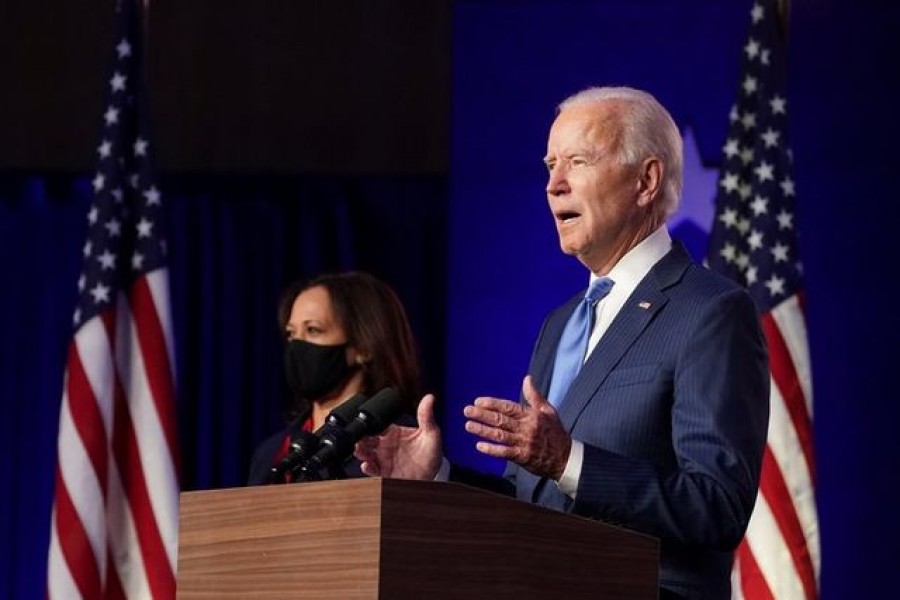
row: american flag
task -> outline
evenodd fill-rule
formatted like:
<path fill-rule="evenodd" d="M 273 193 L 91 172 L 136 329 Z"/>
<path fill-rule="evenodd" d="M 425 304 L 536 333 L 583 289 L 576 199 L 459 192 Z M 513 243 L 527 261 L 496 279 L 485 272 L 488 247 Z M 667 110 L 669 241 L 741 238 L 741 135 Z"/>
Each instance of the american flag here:
<path fill-rule="evenodd" d="M 812 427 L 812 394 L 810 364 L 805 322 L 802 271 L 798 249 L 795 210 L 795 185 L 791 175 L 791 157 L 787 137 L 787 104 L 785 89 L 784 33 L 776 2 L 758 0 L 752 7 L 749 34 L 743 50 L 743 65 L 737 100 L 730 113 L 730 125 L 717 192 L 715 217 L 707 261 L 711 268 L 738 281 L 750 291 L 760 309 L 763 328 L 769 346 L 771 379 L 770 421 L 757 502 L 747 532 L 737 552 L 732 575 L 733 598 L 766 599 L 817 599 L 820 568 L 819 530 L 814 491 L 815 478 Z"/>
<path fill-rule="evenodd" d="M 63 387 L 58 444 L 58 456 L 48 564 L 47 596 L 52 599 L 174 598 L 177 544 L 178 496 L 176 423 L 174 417 L 174 361 L 166 263 L 162 198 L 154 179 L 143 95 L 140 8 L 130 0 L 122 0 L 117 7 L 117 31 L 98 155 L 98 169 L 92 180 L 94 195 L 87 217 L 88 231 L 83 250 L 83 268 L 78 282 L 79 298 L 73 317 L 74 333 L 69 346 Z"/>

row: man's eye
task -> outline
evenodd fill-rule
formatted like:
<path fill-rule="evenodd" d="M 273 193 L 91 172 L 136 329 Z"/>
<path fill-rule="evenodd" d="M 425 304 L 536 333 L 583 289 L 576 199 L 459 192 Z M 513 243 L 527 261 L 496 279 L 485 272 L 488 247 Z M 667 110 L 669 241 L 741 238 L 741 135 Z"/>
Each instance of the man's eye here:
<path fill-rule="evenodd" d="M 575 156 L 570 159 L 570 162 L 573 167 L 581 167 L 585 166 L 589 163 L 586 158 L 581 156 Z"/>
<path fill-rule="evenodd" d="M 554 162 L 546 162 L 544 163 L 548 171 L 548 172 L 552 172 L 555 167 L 556 163 Z"/>

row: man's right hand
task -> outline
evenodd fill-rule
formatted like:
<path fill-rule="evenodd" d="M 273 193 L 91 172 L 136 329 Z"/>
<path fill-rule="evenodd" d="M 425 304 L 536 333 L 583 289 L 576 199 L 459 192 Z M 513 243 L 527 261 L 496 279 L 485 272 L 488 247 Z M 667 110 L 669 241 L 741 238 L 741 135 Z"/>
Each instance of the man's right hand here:
<path fill-rule="evenodd" d="M 389 478 L 427 480 L 434 479 L 441 465 L 442 457 L 441 434 L 434 417 L 434 395 L 428 394 L 421 401 L 417 410 L 418 428 L 390 425 L 381 435 L 364 438 L 357 443 L 354 454 L 361 462 L 361 471 L 367 475 Z"/>

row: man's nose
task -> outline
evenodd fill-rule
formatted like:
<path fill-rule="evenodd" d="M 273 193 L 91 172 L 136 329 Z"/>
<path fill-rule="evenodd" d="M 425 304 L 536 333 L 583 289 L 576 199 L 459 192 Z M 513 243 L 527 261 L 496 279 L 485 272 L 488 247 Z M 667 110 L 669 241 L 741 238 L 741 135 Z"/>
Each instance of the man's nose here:
<path fill-rule="evenodd" d="M 547 195 L 557 195 L 565 193 L 569 191 L 569 187 L 565 175 L 565 170 L 562 166 L 558 165 L 550 171 L 546 188 Z"/>

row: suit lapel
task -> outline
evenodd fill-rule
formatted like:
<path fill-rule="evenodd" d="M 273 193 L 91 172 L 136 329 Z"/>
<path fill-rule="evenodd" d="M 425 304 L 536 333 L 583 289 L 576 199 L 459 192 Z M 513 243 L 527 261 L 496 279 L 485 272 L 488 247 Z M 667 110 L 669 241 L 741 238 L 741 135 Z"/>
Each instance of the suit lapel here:
<path fill-rule="evenodd" d="M 571 432 L 578 418 L 615 366 L 668 301 L 664 290 L 678 282 L 692 261 L 682 244 L 676 241 L 670 251 L 647 274 L 626 302 L 572 383 L 560 410 L 560 417 L 567 431 Z M 584 293 L 571 300 L 549 318 L 538 347 L 532 372 L 542 396 L 547 397 L 556 352 L 564 327 Z M 564 495 L 556 490 L 552 492 L 547 488 L 547 479 L 520 469 L 517 478 L 517 488 L 535 503 L 561 509 L 567 503 Z"/>
<path fill-rule="evenodd" d="M 681 244 L 676 242 L 671 250 L 650 271 L 639 284 L 610 325 L 573 382 L 561 407 L 560 416 L 567 430 L 571 431 L 578 417 L 625 353 L 629 350 L 655 316 L 669 302 L 664 290 L 677 282 L 691 263 L 691 259 Z"/>

